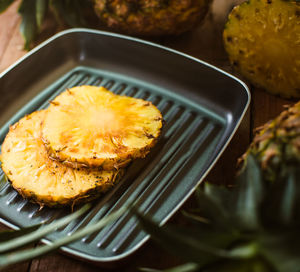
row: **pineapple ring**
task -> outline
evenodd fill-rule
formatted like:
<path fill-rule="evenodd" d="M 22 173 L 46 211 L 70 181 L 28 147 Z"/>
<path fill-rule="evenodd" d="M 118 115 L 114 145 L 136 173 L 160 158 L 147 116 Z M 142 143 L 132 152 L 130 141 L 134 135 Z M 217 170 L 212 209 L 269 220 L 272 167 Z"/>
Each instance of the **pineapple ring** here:
<path fill-rule="evenodd" d="M 42 205 L 52 206 L 73 205 L 78 202 L 84 202 L 96 197 L 101 193 L 106 191 L 115 184 L 120 175 L 119 171 L 99 171 L 88 169 L 74 169 L 66 166 L 49 158 L 43 142 L 41 139 L 41 124 L 45 115 L 45 111 L 39 111 L 26 116 L 17 123 L 11 126 L 2 146 L 2 153 L 1 158 L 3 171 L 8 177 L 13 186 L 24 198 L 28 198 L 31 201 Z"/>
<path fill-rule="evenodd" d="M 162 116 L 159 110 L 150 102 L 130 97 L 116 95 L 102 87 L 88 86 L 82 86 L 69 89 L 58 96 L 52 101 L 45 118 L 42 130 L 42 136 L 49 153 L 52 158 L 62 162 L 73 168 L 84 167 L 97 167 L 100 169 L 109 170 L 121 168 L 125 167 L 132 159 L 144 157 L 155 144 L 161 132 L 162 124 Z"/>

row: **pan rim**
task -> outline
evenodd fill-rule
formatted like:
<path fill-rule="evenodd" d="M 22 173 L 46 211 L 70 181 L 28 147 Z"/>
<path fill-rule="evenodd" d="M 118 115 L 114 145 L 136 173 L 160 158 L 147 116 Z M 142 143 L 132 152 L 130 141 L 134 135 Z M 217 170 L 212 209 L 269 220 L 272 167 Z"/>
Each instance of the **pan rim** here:
<path fill-rule="evenodd" d="M 44 47 L 63 36 L 74 33 L 88 33 L 103 36 L 108 36 L 120 39 L 123 39 L 142 44 L 158 48 L 167 52 L 184 57 L 210 68 L 230 78 L 239 83 L 246 94 L 246 102 L 243 110 L 230 134 L 221 149 L 198 181 L 196 186 L 193 187 L 185 196 L 160 223 L 160 225 L 164 225 L 178 210 L 182 205 L 194 192 L 199 185 L 215 165 L 231 141 L 242 121 L 249 107 L 251 100 L 251 96 L 250 91 L 246 83 L 233 75 L 215 66 L 197 58 L 173 49 L 148 41 L 133 37 L 128 36 L 121 34 L 98 30 L 83 28 L 72 28 L 74 29 L 65 30 L 54 35 L 30 51 L 2 72 L 0 74 L 0 80 L 9 72 L 13 70 L 17 66 Z M 123 260 L 137 251 L 150 237 L 150 235 L 149 234 L 133 247 L 125 252 L 111 257 L 98 257 L 67 247 L 62 247 L 61 250 L 73 256 L 87 260 L 99 264 L 112 263 Z M 13 229 L 19 229 L 19 227 L 9 222 L 2 218 L 0 218 L 0 222 Z M 52 242 L 47 239 L 42 239 L 41 241 L 46 244 L 50 244 Z M 226 117 L 230 119 L 230 116 Z"/>

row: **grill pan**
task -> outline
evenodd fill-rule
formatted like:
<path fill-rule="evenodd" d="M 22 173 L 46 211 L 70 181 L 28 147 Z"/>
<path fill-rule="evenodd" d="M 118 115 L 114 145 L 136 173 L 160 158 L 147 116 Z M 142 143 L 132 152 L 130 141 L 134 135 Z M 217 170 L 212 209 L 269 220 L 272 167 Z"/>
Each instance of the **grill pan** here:
<path fill-rule="evenodd" d="M 247 86 L 236 78 L 202 61 L 181 53 L 152 43 L 121 35 L 85 29 L 73 29 L 59 33 L 33 50 L 0 75 L 0 109 L 2 127 L 0 131 L 0 142 L 2 143 L 10 125 L 16 122 L 23 116 L 35 110 L 48 107 L 50 100 L 67 88 L 87 84 L 105 87 L 116 93 L 152 101 L 161 111 L 166 122 L 159 142 L 146 158 L 135 161 L 129 166 L 126 174 L 115 188 L 103 197 L 93 202 L 93 208 L 85 215 L 48 236 L 43 241 L 48 242 L 70 234 L 82 227 L 94 222 L 133 200 L 138 200 L 139 209 L 163 224 L 167 221 L 192 193 L 207 174 L 230 141 L 249 105 L 250 95 Z M 101 265 L 109 264 L 114 265 L 126 259 L 146 242 L 149 236 L 138 227 L 135 219 L 129 214 L 124 214 L 121 218 L 101 231 L 62 248 L 63 251 L 73 256 Z M 17 194 L 7 182 L 0 189 L 0 212 L 1 222 L 15 229 L 35 224 L 46 220 L 53 221 L 69 213 L 70 209 L 57 209 L 45 208 L 40 211 L 38 205 L 30 203 Z"/>

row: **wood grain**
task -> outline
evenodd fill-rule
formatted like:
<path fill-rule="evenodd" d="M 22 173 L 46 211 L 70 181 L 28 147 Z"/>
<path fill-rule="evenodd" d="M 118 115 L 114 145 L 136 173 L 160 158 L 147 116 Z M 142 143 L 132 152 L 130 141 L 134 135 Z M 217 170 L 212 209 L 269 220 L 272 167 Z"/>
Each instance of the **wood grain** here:
<path fill-rule="evenodd" d="M 206 61 L 214 65 L 231 73 L 233 72 L 228 62 L 227 57 L 223 48 L 222 37 L 222 31 L 229 12 L 234 5 L 243 0 L 215 0 L 213 4 L 210 12 L 203 23 L 191 31 L 178 37 L 169 37 L 158 41 L 165 45 Z M 252 96 L 251 108 L 244 119 L 238 131 L 230 144 L 207 179 L 212 182 L 220 184 L 231 183 L 235 174 L 235 164 L 237 159 L 246 149 L 252 136 L 252 129 L 261 125 L 268 120 L 275 117 L 282 109 L 283 105 L 291 102 L 267 94 L 261 90 L 251 88 Z M 21 19 L 17 13 L 17 8 L 20 1 L 16 1 L 6 12 L 0 15 L 0 72 L 1 72 L 26 53 L 23 49 L 23 40 L 18 30 Z M 69 272 L 112 271 L 104 268 L 98 268 L 93 265 L 85 263 L 81 261 L 73 259 L 58 253 L 53 254 L 22 264 L 13 266 L 3 271 L 8 272 L 36 272 L 40 271 L 59 272 Z M 114 270 L 113 271 L 138 271 L 138 267 L 167 268 L 181 263 L 183 261 L 178 258 L 169 254 L 153 242 L 150 242 L 143 248 L 126 264 Z M 55 32 L 56 28 L 50 18 L 48 26 L 44 30 L 39 39 L 39 42 L 48 37 Z M 172 219 L 172 223 L 181 225 L 184 220 L 179 211 Z M 191 198 L 185 205 L 185 209 L 193 205 L 193 201 Z"/>
<path fill-rule="evenodd" d="M 10 65 L 17 60 L 27 52 L 23 50 L 23 39 L 19 31 L 19 26 L 21 19 L 17 12 L 18 7 L 20 1 L 16 1 L 2 14 L 0 16 L 0 41 L 1 39 L 0 48 L 0 72 L 7 68 Z"/>

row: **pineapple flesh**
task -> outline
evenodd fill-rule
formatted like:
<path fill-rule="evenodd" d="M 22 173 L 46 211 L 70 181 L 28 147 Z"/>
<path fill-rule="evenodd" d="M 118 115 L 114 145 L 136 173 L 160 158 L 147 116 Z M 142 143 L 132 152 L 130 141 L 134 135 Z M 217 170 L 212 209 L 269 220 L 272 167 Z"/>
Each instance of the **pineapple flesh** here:
<path fill-rule="evenodd" d="M 151 36 L 180 34 L 190 29 L 199 23 L 207 13 L 211 0 L 170 0 L 172 1 L 159 0 L 95 0 L 94 8 L 96 13 L 104 24 L 113 29 L 130 34 L 137 35 Z"/>
<path fill-rule="evenodd" d="M 256 86 L 264 88 L 267 91 L 285 98 L 300 98 L 300 3 L 296 0 L 250 0 L 235 7 L 232 11 L 225 27 L 223 35 L 225 47 L 232 65 L 247 79 Z"/>
<path fill-rule="evenodd" d="M 264 178 L 269 181 L 274 182 L 278 179 L 284 178 L 288 176 L 289 172 L 299 168 L 300 160 L 300 102 L 298 102 L 281 113 L 278 117 L 262 126 L 262 127 L 258 129 L 256 135 L 247 152 L 243 157 L 241 161 L 247 161 L 247 156 L 252 153 L 257 159 L 261 167 Z"/>
<path fill-rule="evenodd" d="M 94 198 L 105 192 L 117 182 L 122 174 L 122 170 L 104 171 L 100 171 L 93 169 L 76 169 L 70 168 L 63 164 L 49 158 L 43 142 L 41 138 L 41 125 L 45 116 L 46 110 L 35 112 L 22 118 L 19 122 L 11 126 L 2 146 L 2 153 L 1 157 L 2 163 L 2 168 L 14 188 L 25 198 L 42 206 L 46 205 L 51 207 L 56 206 L 68 205 L 72 206 L 80 202 L 85 202 Z"/>
<path fill-rule="evenodd" d="M 47 111 L 42 127 L 42 137 L 50 156 L 54 159 L 74 168 L 83 167 L 95 167 L 99 169 L 108 170 L 117 169 L 125 167 L 132 159 L 145 157 L 145 156 L 157 141 L 161 133 L 163 120 L 160 111 L 150 102 L 130 97 L 116 95 L 102 87 L 88 86 L 81 86 L 72 88 L 61 94 L 54 99 Z"/>

